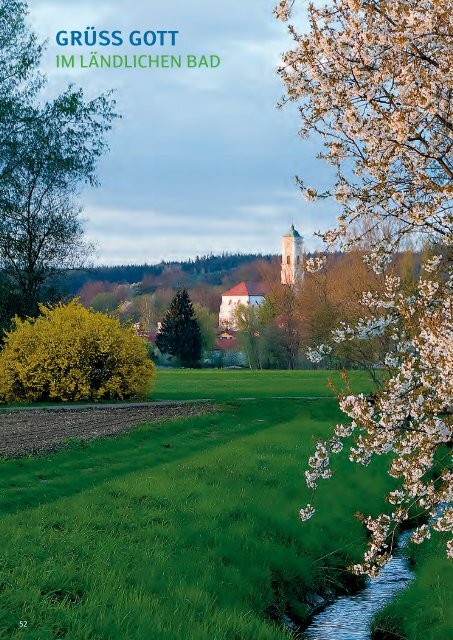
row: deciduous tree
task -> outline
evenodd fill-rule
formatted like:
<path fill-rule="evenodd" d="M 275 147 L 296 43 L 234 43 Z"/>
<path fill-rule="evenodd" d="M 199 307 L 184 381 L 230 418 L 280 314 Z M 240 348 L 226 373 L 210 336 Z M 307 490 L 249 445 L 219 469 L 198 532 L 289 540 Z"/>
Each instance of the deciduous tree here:
<path fill-rule="evenodd" d="M 195 315 L 199 323 L 202 341 L 202 350 L 208 352 L 213 350 L 216 340 L 216 330 L 218 323 L 218 313 L 211 313 L 209 309 L 198 303 L 194 303 L 194 307 Z"/>
<path fill-rule="evenodd" d="M 440 509 L 452 496 L 452 475 L 448 463 L 452 434 L 448 410 L 452 395 L 453 365 L 451 315 L 451 196 L 453 191 L 452 136 L 452 2 L 443 0 L 334 0 L 308 5 L 309 32 L 299 33 L 295 26 L 289 26 L 296 46 L 284 55 L 280 74 L 286 86 L 286 100 L 300 102 L 301 135 L 318 134 L 325 144 L 321 156 L 335 167 L 338 176 L 332 190 L 323 193 L 299 178 L 300 186 L 309 200 L 333 196 L 343 207 L 336 227 L 322 235 L 328 247 L 361 248 L 364 240 L 357 230 L 358 222 L 376 233 L 376 241 L 366 258 L 376 273 L 385 274 L 384 291 L 371 290 L 361 297 L 366 313 L 358 322 L 337 327 L 332 337 L 339 342 L 387 336 L 389 343 L 383 385 L 373 397 L 350 393 L 342 396 L 339 404 L 352 423 L 337 426 L 330 442 L 319 442 L 306 472 L 307 484 L 314 490 L 320 478 L 330 478 L 329 455 L 341 451 L 346 437 L 355 436 L 349 457 L 364 465 L 375 455 L 391 453 L 391 475 L 402 480 L 399 488 L 387 497 L 394 510 L 377 518 L 363 517 L 370 532 L 370 545 L 363 562 L 352 568 L 359 573 L 374 574 L 391 554 L 396 527 L 409 518 L 414 506 L 427 514 L 427 521 L 411 537 L 417 543 L 430 536 L 433 528 L 450 534 L 453 528 L 453 508 Z M 407 239 L 425 238 L 441 249 L 425 262 L 418 282 L 409 296 L 392 267 L 395 253 Z M 283 0 L 275 8 L 278 18 L 287 21 L 296 2 Z M 311 351 L 312 360 L 319 361 L 332 349 L 326 344 Z M 302 520 L 312 516 L 315 508 L 311 504 L 300 511 Z M 310 260 L 307 268 L 322 266 L 322 260 Z M 449 539 L 448 553 L 453 556 L 453 541 Z"/>
<path fill-rule="evenodd" d="M 52 101 L 43 102 L 39 92 L 45 81 L 36 71 L 42 50 L 36 43 L 36 39 L 26 26 L 26 3 L 7 0 L 2 6 L 0 14 L 0 61 L 4 63 L 0 85 L 0 273 L 21 304 L 17 310 L 22 315 L 33 315 L 37 313 L 39 302 L 47 298 L 58 276 L 66 269 L 80 266 L 89 249 L 83 239 L 83 228 L 76 199 L 80 188 L 85 183 L 97 185 L 96 170 L 97 161 L 107 148 L 105 137 L 115 116 L 114 103 L 108 93 L 86 101 L 82 90 L 71 86 Z"/>

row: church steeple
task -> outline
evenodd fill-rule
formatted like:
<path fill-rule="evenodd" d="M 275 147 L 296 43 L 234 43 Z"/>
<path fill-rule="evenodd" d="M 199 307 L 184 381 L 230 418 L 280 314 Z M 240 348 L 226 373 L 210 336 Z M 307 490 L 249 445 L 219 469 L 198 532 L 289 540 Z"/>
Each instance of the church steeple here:
<path fill-rule="evenodd" d="M 285 285 L 293 285 L 303 277 L 303 239 L 292 223 L 288 233 L 283 236 L 282 241 L 282 254 L 281 277 L 281 283 Z"/>

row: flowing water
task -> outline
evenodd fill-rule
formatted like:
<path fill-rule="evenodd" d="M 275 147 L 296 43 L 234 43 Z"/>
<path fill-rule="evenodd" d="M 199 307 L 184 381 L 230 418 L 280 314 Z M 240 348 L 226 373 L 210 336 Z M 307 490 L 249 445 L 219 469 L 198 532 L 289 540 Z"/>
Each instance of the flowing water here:
<path fill-rule="evenodd" d="M 397 591 L 402 590 L 414 577 L 405 554 L 405 549 L 408 539 L 412 532 L 405 532 L 400 537 L 397 549 L 393 557 L 381 571 L 379 577 L 368 579 L 365 587 L 355 595 L 339 597 L 334 603 L 328 606 L 313 617 L 309 626 L 302 634 L 303 640 L 370 640 L 371 634 L 371 623 L 377 611 L 390 602 Z"/>

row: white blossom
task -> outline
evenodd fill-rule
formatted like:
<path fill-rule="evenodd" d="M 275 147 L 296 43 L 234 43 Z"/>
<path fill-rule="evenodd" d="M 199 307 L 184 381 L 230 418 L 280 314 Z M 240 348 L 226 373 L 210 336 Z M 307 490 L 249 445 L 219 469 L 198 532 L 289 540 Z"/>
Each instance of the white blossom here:
<path fill-rule="evenodd" d="M 305 261 L 305 270 L 310 273 L 315 273 L 321 270 L 325 266 L 326 262 L 326 256 L 319 256 L 310 258 Z"/>
<path fill-rule="evenodd" d="M 416 544 L 420 544 L 431 537 L 431 532 L 429 527 L 425 524 L 415 529 L 411 537 L 411 541 Z"/>
<path fill-rule="evenodd" d="M 308 348 L 306 355 L 309 360 L 314 363 L 318 363 L 322 361 L 326 355 L 330 354 L 332 350 L 331 346 L 325 345 L 321 345 L 316 349 Z"/>
<path fill-rule="evenodd" d="M 314 507 L 310 504 L 306 504 L 308 505 L 304 508 L 300 509 L 299 514 L 299 516 L 302 521 L 306 521 L 308 520 L 314 515 L 315 511 Z"/>
<path fill-rule="evenodd" d="M 348 392 L 339 398 L 340 407 L 351 424 L 337 425 L 333 440 L 317 444 L 316 452 L 310 459 L 306 479 L 312 490 L 320 479 L 330 476 L 328 453 L 340 448 L 339 442 L 348 447 L 351 460 L 366 465 L 375 456 L 390 454 L 390 473 L 401 485 L 389 494 L 388 502 L 396 507 L 393 513 L 362 519 L 370 532 L 369 546 L 362 562 L 350 568 L 356 573 L 375 575 L 392 554 L 391 546 L 397 526 L 409 517 L 410 505 L 415 504 L 430 514 L 428 522 L 415 531 L 412 539 L 419 544 L 430 536 L 432 530 L 452 531 L 452 509 L 446 508 L 441 517 L 432 517 L 439 506 L 452 500 L 452 474 L 448 469 L 452 435 L 451 419 L 453 367 L 452 289 L 453 275 L 448 258 L 452 245 L 451 220 L 452 169 L 451 164 L 451 125 L 446 114 L 452 114 L 451 69 L 452 43 L 448 28 L 451 23 L 451 7 L 442 0 L 421 3 L 417 0 L 396 0 L 377 3 L 366 0 L 338 0 L 307 4 L 309 30 L 288 25 L 294 40 L 294 50 L 284 53 L 279 73 L 286 87 L 286 100 L 304 104 L 300 111 L 302 138 L 316 132 L 325 142 L 321 157 L 334 166 L 338 179 L 328 194 L 300 185 L 308 199 L 318 200 L 331 195 L 343 208 L 336 227 L 320 235 L 328 247 L 348 251 L 366 248 L 364 261 L 385 278 L 385 290 L 364 292 L 361 299 L 365 314 L 352 326 L 341 324 L 333 330 L 330 342 L 309 349 L 306 356 L 317 364 L 347 341 L 354 344 L 385 341 L 387 352 L 382 361 L 387 370 L 373 397 Z M 409 291 L 395 271 L 395 256 L 408 239 L 434 240 L 446 256 L 432 255 L 422 264 L 417 284 Z M 280 2 L 275 12 L 280 19 L 289 21 L 294 2 Z M 453 557 L 453 540 L 446 543 L 448 556 Z M 360 231 L 364 227 L 374 234 L 371 239 Z M 344 441 L 353 435 L 353 444 Z"/>

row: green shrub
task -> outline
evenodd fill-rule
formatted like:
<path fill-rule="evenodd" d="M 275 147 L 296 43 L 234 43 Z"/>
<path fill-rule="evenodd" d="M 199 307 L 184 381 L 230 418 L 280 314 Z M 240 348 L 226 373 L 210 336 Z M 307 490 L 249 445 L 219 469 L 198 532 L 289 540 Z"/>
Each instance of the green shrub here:
<path fill-rule="evenodd" d="M 66 305 L 59 305 L 53 308 L 41 307 L 41 315 L 34 319 L 30 318 L 25 320 L 15 319 L 13 329 L 6 333 L 4 348 L 0 355 L 0 398 L 3 402 L 72 401 L 82 400 L 121 399 L 148 393 L 156 370 L 148 356 L 146 344 L 129 329 L 122 328 L 119 321 L 101 313 L 85 309 L 77 300 Z"/>

